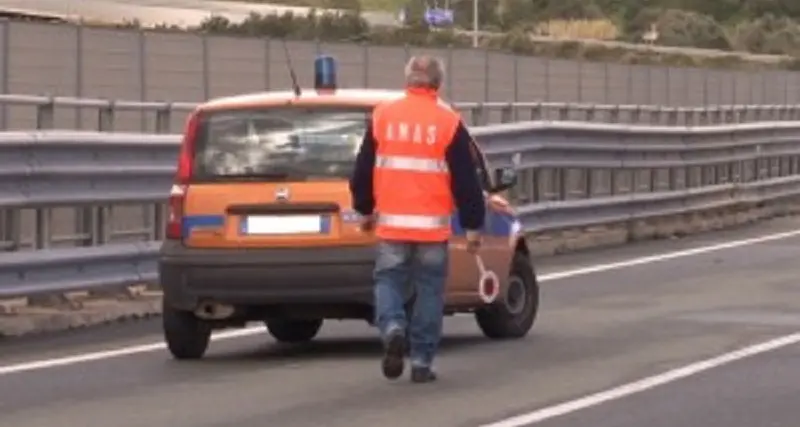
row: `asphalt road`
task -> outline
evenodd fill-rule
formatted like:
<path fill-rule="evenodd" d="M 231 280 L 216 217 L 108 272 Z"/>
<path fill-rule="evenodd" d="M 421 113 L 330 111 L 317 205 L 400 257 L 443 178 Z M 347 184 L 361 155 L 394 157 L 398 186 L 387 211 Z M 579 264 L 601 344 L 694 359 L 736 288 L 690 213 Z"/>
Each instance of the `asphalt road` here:
<path fill-rule="evenodd" d="M 642 394 L 538 424 L 541 427 L 586 427 L 609 426 L 618 427 L 729 426 L 794 427 L 800 423 L 800 346 L 794 346 L 721 367 L 714 371 L 657 388 Z"/>
<path fill-rule="evenodd" d="M 407 381 L 387 382 L 379 374 L 379 347 L 372 330 L 360 322 L 330 322 L 317 342 L 297 347 L 276 345 L 261 331 L 214 341 L 207 359 L 194 363 L 174 362 L 161 347 L 157 321 L 103 328 L 71 334 L 0 342 L 0 427 L 100 426 L 105 427 L 161 426 L 180 427 L 407 427 L 412 426 L 465 427 L 520 427 L 531 424 L 509 418 L 522 414 L 540 416 L 535 425 L 551 427 L 650 427 L 684 425 L 710 427 L 797 427 L 800 397 L 800 336 L 773 351 L 759 350 L 735 360 L 696 365 L 697 362 L 800 331 L 800 219 L 781 219 L 757 226 L 677 240 L 653 242 L 538 261 L 543 297 L 539 321 L 529 338 L 513 342 L 491 342 L 483 338 L 470 317 L 449 318 L 445 325 L 447 336 L 439 362 L 440 382 L 414 386 Z M 687 366 L 705 366 L 702 372 L 639 391 L 636 386 L 604 403 L 593 395 L 646 378 L 668 378 L 662 373 Z M 685 250 L 787 232 L 773 240 L 715 247 L 696 254 Z M 633 258 L 666 253 L 680 254 L 631 263 Z M 554 408 L 561 410 L 560 416 L 540 417 Z"/>

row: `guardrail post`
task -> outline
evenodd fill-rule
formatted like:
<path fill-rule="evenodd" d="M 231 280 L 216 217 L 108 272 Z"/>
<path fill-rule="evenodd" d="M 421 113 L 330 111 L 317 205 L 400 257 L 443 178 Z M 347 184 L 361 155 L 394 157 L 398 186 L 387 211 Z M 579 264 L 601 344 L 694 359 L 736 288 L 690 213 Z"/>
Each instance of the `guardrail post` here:
<path fill-rule="evenodd" d="M 509 123 L 513 122 L 514 118 L 514 109 L 513 104 L 510 103 L 501 107 L 501 123 Z"/>
<path fill-rule="evenodd" d="M 595 120 L 596 116 L 596 111 L 594 107 L 595 106 L 588 106 L 585 111 L 585 120 L 589 122 L 593 122 Z"/>
<path fill-rule="evenodd" d="M 109 219 L 113 208 L 110 206 L 98 206 L 91 210 L 92 228 L 91 239 L 93 247 L 94 246 L 105 244 L 110 241 L 111 234 L 110 223 Z"/>
<path fill-rule="evenodd" d="M 688 126 L 693 126 L 696 124 L 697 116 L 695 109 L 685 108 L 679 108 L 679 110 L 683 116 L 684 124 Z"/>
<path fill-rule="evenodd" d="M 171 103 L 166 106 L 156 110 L 155 131 L 157 133 L 169 133 L 171 129 L 172 109 Z"/>
<path fill-rule="evenodd" d="M 619 123 L 620 115 L 620 109 L 619 105 L 617 105 L 612 107 L 609 111 L 609 121 L 612 123 Z"/>
<path fill-rule="evenodd" d="M 649 110 L 649 119 L 650 117 L 649 123 L 655 125 L 661 124 L 662 116 L 661 118 L 662 112 L 660 107 L 656 107 Z"/>
<path fill-rule="evenodd" d="M 478 106 L 471 107 L 471 115 L 472 125 L 475 126 L 481 126 L 482 124 L 482 114 L 484 106 L 481 104 L 476 105 Z"/>
<path fill-rule="evenodd" d="M 745 123 L 749 122 L 749 112 L 748 108 L 745 104 L 744 106 L 738 106 L 739 115 L 739 119 L 741 123 Z"/>
<path fill-rule="evenodd" d="M 558 108 L 559 120 L 561 121 L 565 121 L 569 120 L 569 111 L 570 113 L 569 105 L 564 105 Z"/>
<path fill-rule="evenodd" d="M 731 123 L 740 123 L 740 110 L 735 106 L 730 106 L 728 111 L 729 115 L 729 119 Z"/>
<path fill-rule="evenodd" d="M 648 173 L 648 178 L 649 183 L 648 188 L 649 192 L 656 192 L 658 187 L 658 176 L 657 169 L 653 168 L 650 168 L 646 169 Z"/>
<path fill-rule="evenodd" d="M 697 119 L 697 124 L 700 125 L 707 124 L 708 121 L 709 123 L 709 117 L 708 119 L 709 114 L 707 108 L 704 108 L 697 112 L 698 121 Z"/>
<path fill-rule="evenodd" d="M 559 167 L 555 169 L 556 174 L 556 178 L 558 193 L 558 200 L 567 200 L 569 192 L 568 193 L 567 176 L 567 169 Z"/>
<path fill-rule="evenodd" d="M 37 129 L 53 129 L 55 126 L 54 119 L 55 121 L 54 115 L 55 105 L 54 101 L 51 97 L 47 103 L 38 105 L 36 106 L 37 110 L 36 123 Z"/>
<path fill-rule="evenodd" d="M 533 168 L 529 170 L 531 170 L 532 180 L 533 180 L 532 187 L 531 202 L 534 203 L 539 202 L 542 200 L 540 187 L 541 183 L 541 169 L 537 168 Z"/>
<path fill-rule="evenodd" d="M 151 236 L 152 236 L 152 240 L 160 241 L 165 239 L 165 229 L 164 231 L 167 215 L 167 207 L 163 204 L 158 203 L 153 206 L 153 220 Z"/>
<path fill-rule="evenodd" d="M 668 177 L 668 187 L 670 191 L 678 190 L 677 189 L 677 177 L 676 168 L 672 167 L 671 167 L 667 169 Z"/>
<path fill-rule="evenodd" d="M 611 168 L 609 171 L 609 180 L 610 178 L 609 187 L 609 195 L 612 196 L 618 194 L 617 184 L 618 180 L 619 173 L 619 169 Z"/>
<path fill-rule="evenodd" d="M 112 132 L 114 129 L 114 117 L 115 113 L 114 106 L 114 101 L 109 101 L 109 105 L 98 108 L 98 130 L 102 132 Z"/>
<path fill-rule="evenodd" d="M 543 106 L 541 103 L 537 103 L 531 107 L 530 114 L 530 120 L 535 121 L 537 121 L 542 120 L 543 114 Z"/>
<path fill-rule="evenodd" d="M 50 248 L 51 234 L 50 226 L 51 220 L 51 212 L 49 208 L 37 208 L 35 211 L 35 226 L 34 249 L 38 250 Z"/>
<path fill-rule="evenodd" d="M 639 106 L 635 106 L 631 111 L 630 109 L 630 122 L 633 123 L 640 123 L 641 119 L 641 109 Z"/>
<path fill-rule="evenodd" d="M 679 124 L 679 118 L 678 109 L 676 108 L 672 108 L 667 111 L 667 121 L 668 125 L 675 126 Z"/>
<path fill-rule="evenodd" d="M 593 176 L 593 169 L 589 168 L 585 168 L 583 172 L 584 172 L 584 182 L 585 186 L 584 191 L 584 198 L 592 198 L 593 192 L 594 181 Z"/>
<path fill-rule="evenodd" d="M 1 212 L 2 214 L 2 226 L 0 240 L 5 244 L 2 250 L 7 251 L 17 251 L 21 245 L 21 214 L 19 209 L 8 209 Z"/>
<path fill-rule="evenodd" d="M 96 238 L 98 218 L 98 208 L 93 207 L 83 208 L 80 207 L 76 209 L 76 232 L 87 237 L 80 240 L 83 246 L 93 246 L 103 242 L 98 242 Z M 102 132 L 113 132 L 115 125 L 115 100 L 110 100 L 107 105 L 103 106 L 98 109 L 98 130 Z"/>

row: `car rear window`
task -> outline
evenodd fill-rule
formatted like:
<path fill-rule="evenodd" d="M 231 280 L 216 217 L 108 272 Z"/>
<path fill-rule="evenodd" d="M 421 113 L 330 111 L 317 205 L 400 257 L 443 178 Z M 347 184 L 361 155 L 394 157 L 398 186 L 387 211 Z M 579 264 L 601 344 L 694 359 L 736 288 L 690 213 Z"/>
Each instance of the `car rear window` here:
<path fill-rule="evenodd" d="M 251 179 L 270 181 L 302 181 L 326 179 L 340 179 L 349 177 L 353 169 L 357 152 L 370 118 L 371 108 L 333 107 L 300 107 L 283 106 L 255 109 L 243 109 L 213 112 L 204 116 L 200 124 L 195 154 L 194 175 L 198 180 Z"/>

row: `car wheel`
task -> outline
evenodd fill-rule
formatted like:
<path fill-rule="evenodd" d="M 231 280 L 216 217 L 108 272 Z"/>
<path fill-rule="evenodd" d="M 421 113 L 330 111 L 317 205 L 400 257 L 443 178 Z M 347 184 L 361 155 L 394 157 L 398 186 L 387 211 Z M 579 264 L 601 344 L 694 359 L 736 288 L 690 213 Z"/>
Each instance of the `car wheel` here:
<path fill-rule="evenodd" d="M 265 322 L 269 332 L 278 342 L 293 343 L 298 343 L 310 341 L 317 335 L 323 323 L 323 319 L 307 320 L 294 320 L 276 319 Z"/>
<path fill-rule="evenodd" d="M 175 309 L 164 302 L 162 313 L 163 331 L 166 343 L 169 350 L 175 359 L 197 359 L 202 358 L 208 347 L 212 328 L 208 323 L 196 317 L 192 312 L 179 310 Z"/>
<path fill-rule="evenodd" d="M 480 308 L 476 312 L 476 320 L 484 335 L 492 339 L 511 339 L 525 337 L 532 327 L 537 316 L 539 301 L 539 289 L 532 263 L 528 256 L 522 253 L 515 253 L 512 263 L 508 284 L 508 290 L 502 299 L 491 305 Z"/>

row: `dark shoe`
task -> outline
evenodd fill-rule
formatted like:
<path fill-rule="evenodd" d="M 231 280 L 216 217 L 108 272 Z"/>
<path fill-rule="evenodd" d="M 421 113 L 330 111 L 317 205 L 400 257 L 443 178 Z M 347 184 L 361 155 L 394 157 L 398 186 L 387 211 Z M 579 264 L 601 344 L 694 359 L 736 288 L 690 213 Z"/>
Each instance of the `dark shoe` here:
<path fill-rule="evenodd" d="M 429 367 L 423 367 L 413 366 L 411 372 L 411 381 L 415 383 L 424 383 L 433 382 L 437 380 L 437 376 L 435 372 Z"/>
<path fill-rule="evenodd" d="M 384 349 L 384 354 L 382 362 L 382 370 L 385 377 L 389 379 L 396 379 L 402 375 L 404 370 L 404 361 L 406 342 L 405 334 L 401 328 L 396 328 L 389 331 L 385 340 Z"/>

